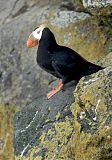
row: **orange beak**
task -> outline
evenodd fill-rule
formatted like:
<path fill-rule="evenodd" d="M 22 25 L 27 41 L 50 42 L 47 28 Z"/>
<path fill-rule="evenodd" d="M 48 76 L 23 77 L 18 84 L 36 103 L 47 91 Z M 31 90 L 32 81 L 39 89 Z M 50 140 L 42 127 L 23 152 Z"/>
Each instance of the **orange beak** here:
<path fill-rule="evenodd" d="M 33 48 L 34 47 L 38 44 L 38 40 L 35 40 L 31 38 L 28 38 L 27 43 L 27 47 L 29 48 Z"/>

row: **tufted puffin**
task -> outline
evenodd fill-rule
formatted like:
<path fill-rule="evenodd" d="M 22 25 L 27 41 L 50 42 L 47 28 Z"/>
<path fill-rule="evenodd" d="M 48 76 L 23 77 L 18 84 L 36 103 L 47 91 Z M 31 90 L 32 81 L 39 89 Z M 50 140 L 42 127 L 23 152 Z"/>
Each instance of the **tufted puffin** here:
<path fill-rule="evenodd" d="M 43 69 L 54 76 L 60 79 L 58 84 L 57 87 L 52 90 L 47 94 L 47 98 L 49 99 L 51 97 L 56 93 L 62 89 L 63 85 L 73 80 L 79 81 L 83 76 L 91 74 L 103 69 L 102 67 L 89 62 L 81 56 L 75 51 L 65 46 L 62 46 L 58 44 L 57 43 L 53 33 L 52 34 L 51 30 L 43 25 L 40 25 L 42 26 L 36 28 L 30 35 L 27 41 L 27 47 L 30 48 L 34 47 L 37 45 L 38 45 L 37 56 L 37 62 L 42 69 Z"/>

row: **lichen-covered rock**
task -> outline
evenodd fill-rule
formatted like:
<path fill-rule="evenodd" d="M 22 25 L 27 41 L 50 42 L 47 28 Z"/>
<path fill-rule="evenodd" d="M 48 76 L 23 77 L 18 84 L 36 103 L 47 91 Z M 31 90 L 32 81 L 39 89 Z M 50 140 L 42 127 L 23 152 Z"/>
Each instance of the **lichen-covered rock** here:
<path fill-rule="evenodd" d="M 31 156 L 36 157 L 33 159 L 44 159 L 48 160 L 54 158 L 52 159 L 60 160 L 64 159 L 65 160 L 78 160 L 82 159 L 87 160 L 107 160 L 105 159 L 111 160 L 112 154 L 112 112 L 111 114 L 112 108 L 112 67 L 109 67 L 92 75 L 84 77 L 81 79 L 74 92 L 75 102 L 71 105 L 72 116 L 69 117 L 68 115 L 62 120 L 60 122 L 61 113 L 58 113 L 56 117 L 58 121 L 53 121 L 52 127 L 45 129 L 42 133 L 37 139 L 38 143 L 27 153 L 27 157 Z M 27 158 L 21 156 L 23 159 Z M 15 157 L 18 159 L 19 157 Z M 37 132 L 38 135 L 38 129 Z"/>
<path fill-rule="evenodd" d="M 17 110 L 18 109 L 14 106 L 13 106 L 6 104 L 7 105 L 0 104 L 0 160 L 7 160 L 5 159 L 13 160 L 15 156 L 14 157 L 13 142 L 13 132 L 14 134 L 13 129 L 14 129 L 13 125 L 13 121 L 14 115 Z"/>
<path fill-rule="evenodd" d="M 94 159 L 96 160 L 100 160 L 100 159 L 104 160 L 106 159 L 111 160 L 112 156 L 112 104 L 112 67 L 109 67 L 105 69 L 104 70 L 92 75 L 91 76 L 82 78 L 76 89 L 74 93 L 75 98 L 75 102 L 72 106 L 71 109 L 74 116 L 74 127 L 76 131 L 72 136 L 70 144 L 71 146 L 71 154 L 75 154 L 75 159 L 80 160 L 81 156 L 83 159 L 90 160 Z"/>
<path fill-rule="evenodd" d="M 69 106 L 74 100 L 72 93 L 74 87 L 64 93 L 61 92 L 54 96 L 52 102 L 47 102 L 45 95 L 52 87 L 56 82 L 56 79 L 39 68 L 36 62 L 36 49 L 28 50 L 25 43 L 29 35 L 34 28 L 43 23 L 46 23 L 54 33 L 59 44 L 65 45 L 77 51 L 88 60 L 99 63 L 101 65 L 106 66 L 110 65 L 111 54 L 107 55 L 105 60 L 98 61 L 108 53 L 108 49 L 112 49 L 111 42 L 111 27 L 112 21 L 111 14 L 112 12 L 111 5 L 104 7 L 84 8 L 82 0 L 61 0 L 51 0 L 53 1 L 45 0 L 0 0 L 0 71 L 0 103 L 6 104 L 0 106 L 0 115 L 1 121 L 0 136 L 3 138 L 0 138 L 0 159 L 13 159 L 12 139 L 13 133 L 13 124 L 11 123 L 16 106 L 20 106 L 22 107 L 31 102 L 36 100 L 36 109 L 33 108 L 31 114 L 29 114 L 30 110 L 30 104 L 27 113 L 25 114 L 24 110 L 18 119 L 17 127 L 20 128 L 23 123 L 19 122 L 23 120 L 24 123 L 23 130 L 25 126 L 29 129 L 30 123 L 32 127 L 27 135 L 25 131 L 21 134 L 22 138 L 18 136 L 20 132 L 16 132 L 16 137 L 18 137 L 16 145 L 19 143 L 16 153 L 22 152 L 21 155 L 27 151 L 30 146 L 26 146 L 27 142 L 35 135 L 38 140 L 39 136 L 35 129 L 35 125 L 40 120 L 40 127 L 46 119 L 45 132 L 40 136 L 40 142 L 39 148 L 33 149 L 29 154 L 32 158 L 33 154 L 37 158 L 37 154 L 39 160 L 43 157 L 47 156 L 51 158 L 53 156 L 60 160 L 65 155 L 64 159 L 74 159 L 74 152 L 71 153 L 71 145 L 68 147 L 68 141 L 75 129 L 73 120 L 72 120 Z M 44 119 L 39 120 L 34 117 L 39 113 L 35 111 L 39 106 L 43 107 L 39 110 L 45 113 Z M 62 111 L 65 103 L 68 105 L 66 110 Z M 51 112 L 49 113 L 48 105 L 53 107 Z M 55 147 L 56 147 L 56 155 L 52 155 Z M 47 120 L 48 115 L 50 115 L 51 123 L 49 126 L 49 117 Z M 40 135 L 42 130 L 37 126 L 37 132 L 40 129 Z M 70 149 L 70 154 L 66 154 L 69 147 Z M 5 106 L 14 106 L 14 110 L 10 107 Z M 37 120 L 33 125 L 32 120 Z M 66 117 L 66 112 L 70 114 L 70 115 Z M 47 131 L 48 128 L 52 128 L 52 130 Z M 45 112 L 44 107 L 48 109 Z M 45 106 L 43 99 L 47 105 Z M 76 126 L 80 126 L 78 122 Z M 46 153 L 46 148 L 49 148 Z M 58 94 L 60 97 L 56 98 Z M 50 146 L 52 142 L 52 148 Z M 36 140 L 35 147 L 37 144 Z M 42 113 L 39 114 L 42 116 Z M 47 142 L 51 141 L 51 143 Z"/>
<path fill-rule="evenodd" d="M 100 61 L 99 63 L 101 63 L 99 64 L 105 67 L 112 66 L 112 52 L 110 52 L 106 57 L 101 60 Z"/>
<path fill-rule="evenodd" d="M 52 99 L 48 100 L 47 99 L 45 96 L 39 98 L 32 103 L 28 105 L 21 111 L 17 113 L 16 114 L 14 120 L 15 133 L 14 136 L 14 144 L 15 152 L 16 154 L 20 154 L 22 156 L 26 154 L 29 149 L 32 145 L 39 145 L 39 148 L 40 151 L 41 149 L 41 154 L 44 154 L 44 148 L 46 148 L 41 146 L 39 138 L 44 143 L 42 140 L 44 139 L 44 134 L 46 134 L 49 129 L 54 129 L 51 132 L 55 133 L 55 128 L 57 131 L 57 126 L 56 122 L 59 122 L 60 126 L 63 125 L 67 125 L 66 122 L 62 122 L 67 118 L 64 117 L 71 117 L 70 105 L 74 102 L 73 92 L 75 85 L 73 84 L 72 83 L 70 87 L 64 91 L 62 91 L 53 96 Z M 49 134 L 47 136 L 47 138 L 49 138 L 49 141 L 52 137 L 52 134 L 50 139 L 50 132 L 49 130 Z M 70 129 L 70 133 L 65 133 L 69 136 L 71 132 L 71 130 Z M 58 131 L 61 137 L 62 132 L 60 131 Z M 67 132 L 67 128 L 66 126 L 66 130 Z M 56 138 L 60 139 L 59 137 Z M 39 155 L 38 151 L 37 154 Z M 54 146 L 56 146 L 55 143 Z M 68 124 L 69 126 L 69 121 Z"/>

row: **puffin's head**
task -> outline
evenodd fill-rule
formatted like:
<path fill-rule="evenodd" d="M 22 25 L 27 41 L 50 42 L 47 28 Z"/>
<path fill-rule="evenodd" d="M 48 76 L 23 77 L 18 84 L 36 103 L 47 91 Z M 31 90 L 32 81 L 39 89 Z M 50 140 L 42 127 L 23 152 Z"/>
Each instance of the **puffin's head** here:
<path fill-rule="evenodd" d="M 45 27 L 46 26 L 42 25 L 41 26 L 36 28 L 30 35 L 27 41 L 27 46 L 28 48 L 32 48 L 36 46 L 37 45 L 38 45 L 40 38 L 41 40 L 42 33 Z"/>

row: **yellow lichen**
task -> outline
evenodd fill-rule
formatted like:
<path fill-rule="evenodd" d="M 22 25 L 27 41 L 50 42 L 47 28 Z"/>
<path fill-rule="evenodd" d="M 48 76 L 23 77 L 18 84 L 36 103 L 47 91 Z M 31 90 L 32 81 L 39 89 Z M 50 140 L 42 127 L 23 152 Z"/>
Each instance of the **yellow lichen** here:
<path fill-rule="evenodd" d="M 16 106 L 7 104 L 5 105 L 0 104 L 0 143 L 1 141 L 0 146 L 0 160 L 6 160 L 4 159 L 12 160 L 14 159 L 14 155 L 13 142 L 13 120 L 14 114 L 17 110 L 17 107 Z"/>
<path fill-rule="evenodd" d="M 56 116 L 56 119 L 57 121 L 60 117 L 60 112 L 58 112 Z"/>
<path fill-rule="evenodd" d="M 58 159 L 59 158 L 58 151 L 59 150 L 65 145 L 67 144 L 68 139 L 67 139 L 70 134 L 71 134 L 73 129 L 71 125 L 70 126 L 70 122 L 69 118 L 66 117 L 66 120 L 63 122 L 56 122 L 53 130 L 51 129 L 49 129 L 47 133 L 43 133 L 40 138 L 40 147 L 41 145 L 43 146 L 47 149 L 46 158 L 44 159 L 47 159 L 45 160 L 50 159 L 54 157 L 54 159 Z M 47 135 L 47 140 L 46 138 Z"/>

